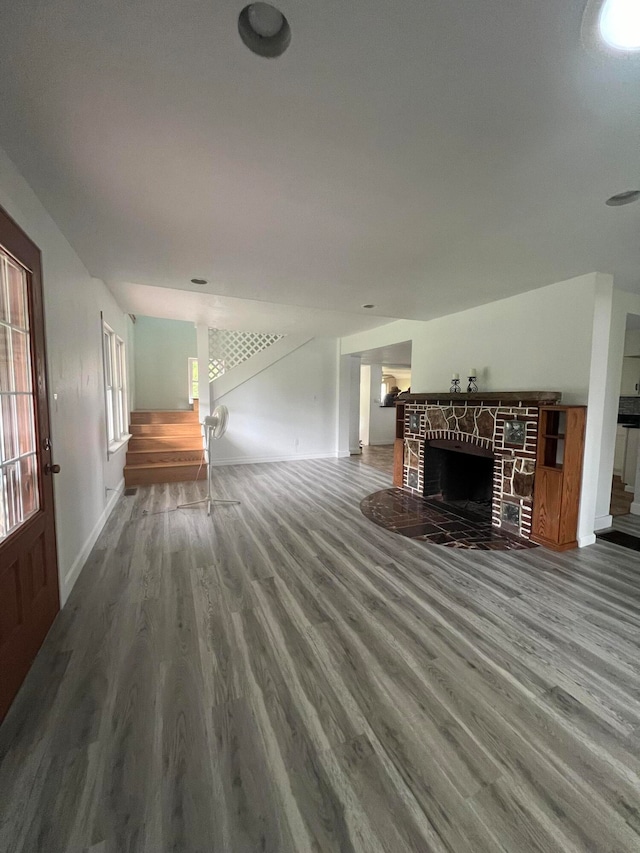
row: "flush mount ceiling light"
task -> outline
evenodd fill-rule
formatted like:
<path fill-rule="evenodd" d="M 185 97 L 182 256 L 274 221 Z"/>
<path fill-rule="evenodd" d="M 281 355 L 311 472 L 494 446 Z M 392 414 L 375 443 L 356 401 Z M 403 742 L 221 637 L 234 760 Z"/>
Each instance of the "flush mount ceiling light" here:
<path fill-rule="evenodd" d="M 366 304 L 362 305 L 362 308 L 367 309 L 371 309 L 375 307 L 375 305 L 373 304 Z"/>
<path fill-rule="evenodd" d="M 191 278 L 191 283 L 198 285 L 205 285 L 208 283 L 206 279 L 200 278 Z"/>
<path fill-rule="evenodd" d="M 619 50 L 630 51 L 640 51 L 640 2 L 636 0 L 604 0 L 599 18 L 599 27 L 601 36 L 609 46 Z"/>
<path fill-rule="evenodd" d="M 238 19 L 238 31 L 243 42 L 251 51 L 260 56 L 270 58 L 274 58 L 282 55 L 289 45 L 291 40 L 291 30 L 288 22 L 284 15 L 275 7 L 267 3 L 258 2 L 247 5 L 241 12 Z"/>
<path fill-rule="evenodd" d="M 634 63 L 640 62 L 640 0 L 587 0 L 582 20 L 581 31 L 581 39 L 584 47 L 589 51 L 601 56 L 607 54 L 612 58 Z"/>
<path fill-rule="evenodd" d="M 640 190 L 631 190 L 619 193 L 612 196 L 606 201 L 606 205 L 611 206 L 621 206 L 630 204 L 640 199 Z"/>

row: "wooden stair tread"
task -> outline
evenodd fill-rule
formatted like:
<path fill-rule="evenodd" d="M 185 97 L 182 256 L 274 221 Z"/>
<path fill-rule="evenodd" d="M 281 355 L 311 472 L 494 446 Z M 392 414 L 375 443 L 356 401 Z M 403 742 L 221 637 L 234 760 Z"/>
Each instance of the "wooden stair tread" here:
<path fill-rule="evenodd" d="M 166 450 L 167 451 L 194 451 L 203 449 L 201 440 L 197 441 L 190 437 L 181 436 L 177 437 L 164 436 L 156 438 L 150 438 L 130 439 L 128 449 L 131 452 L 150 452 Z"/>
<path fill-rule="evenodd" d="M 175 461 L 170 461 L 146 463 L 129 463 L 125 465 L 125 470 L 128 469 L 159 468 L 184 467 L 191 467 L 198 468 L 202 464 L 204 467 L 204 461 L 201 463 L 198 461 L 181 461 L 177 460 Z"/>
<path fill-rule="evenodd" d="M 202 434 L 199 422 L 187 423 L 182 423 L 147 423 L 141 424 L 131 423 L 129 428 L 131 436 L 138 437 L 153 437 L 169 435 L 174 436 L 199 436 Z"/>
<path fill-rule="evenodd" d="M 201 447 L 173 450 L 164 448 L 158 449 L 128 451 L 126 460 L 128 464 L 132 464 L 146 462 L 150 464 L 162 461 L 180 461 L 187 462 L 200 461 L 203 457 L 204 449 Z"/>
<path fill-rule="evenodd" d="M 192 424 L 199 423 L 199 413 L 191 411 L 135 411 L 131 413 L 130 422 L 133 424 L 144 424 L 161 423 L 165 424 L 172 423 L 185 423 Z"/>

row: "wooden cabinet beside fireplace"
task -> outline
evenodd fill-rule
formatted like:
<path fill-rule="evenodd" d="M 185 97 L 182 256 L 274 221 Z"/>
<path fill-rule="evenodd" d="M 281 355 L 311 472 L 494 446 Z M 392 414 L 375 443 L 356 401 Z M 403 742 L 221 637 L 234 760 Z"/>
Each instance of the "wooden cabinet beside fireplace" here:
<path fill-rule="evenodd" d="M 531 540 L 558 551 L 566 550 L 577 547 L 577 529 L 583 462 L 586 407 L 554 405 L 540 407 L 533 504 Z"/>

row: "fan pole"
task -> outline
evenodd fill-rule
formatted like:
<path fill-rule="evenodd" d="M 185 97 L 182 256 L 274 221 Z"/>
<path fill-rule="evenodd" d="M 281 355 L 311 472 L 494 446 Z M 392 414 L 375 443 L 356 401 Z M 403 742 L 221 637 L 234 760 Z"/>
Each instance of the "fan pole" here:
<path fill-rule="evenodd" d="M 212 427 L 207 426 L 207 496 L 202 499 L 178 505 L 177 508 L 189 508 L 202 504 L 206 504 L 207 508 L 207 516 L 211 515 L 212 504 L 240 504 L 241 502 L 237 500 L 225 500 L 212 498 L 212 468 L 211 459 Z"/>

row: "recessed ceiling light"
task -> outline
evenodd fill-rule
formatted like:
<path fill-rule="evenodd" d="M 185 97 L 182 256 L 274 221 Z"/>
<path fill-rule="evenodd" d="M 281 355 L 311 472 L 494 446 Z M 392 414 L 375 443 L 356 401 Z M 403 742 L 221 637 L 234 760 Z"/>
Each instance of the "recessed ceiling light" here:
<path fill-rule="evenodd" d="M 251 51 L 260 56 L 270 58 L 274 58 L 282 55 L 289 45 L 291 40 L 291 29 L 285 16 L 275 7 L 270 4 L 262 2 L 248 4 L 241 12 L 238 19 L 238 31 L 243 42 Z"/>
<path fill-rule="evenodd" d="M 373 304 L 365 304 L 361 306 L 365 309 L 370 309 L 375 308 L 375 305 Z"/>
<path fill-rule="evenodd" d="M 606 201 L 606 205 L 611 206 L 621 206 L 630 204 L 640 199 L 640 190 L 631 190 L 619 193 L 612 196 Z"/>
<path fill-rule="evenodd" d="M 205 285 L 208 283 L 206 279 L 200 278 L 191 278 L 191 283 L 198 285 Z"/>
<path fill-rule="evenodd" d="M 599 27 L 602 38 L 610 46 L 620 50 L 633 51 L 640 50 L 640 3 L 636 0 L 605 0 L 602 6 L 599 21 Z"/>

